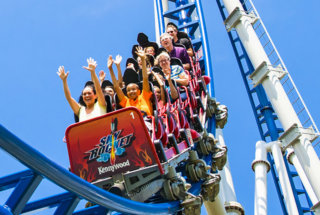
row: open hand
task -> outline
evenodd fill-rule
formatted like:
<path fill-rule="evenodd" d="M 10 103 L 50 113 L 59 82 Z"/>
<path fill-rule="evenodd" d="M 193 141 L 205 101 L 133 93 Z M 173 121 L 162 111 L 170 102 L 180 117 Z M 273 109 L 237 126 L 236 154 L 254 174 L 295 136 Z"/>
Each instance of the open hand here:
<path fill-rule="evenodd" d="M 145 59 L 146 58 L 146 54 L 143 49 L 143 48 L 139 46 L 137 47 L 136 48 L 137 51 L 135 52 L 141 59 Z"/>
<path fill-rule="evenodd" d="M 122 60 L 122 56 L 118 55 L 117 55 L 115 60 L 114 61 L 114 62 L 117 66 L 120 65 L 120 64 Z"/>
<path fill-rule="evenodd" d="M 99 73 L 99 78 L 100 82 L 103 82 L 106 76 L 106 74 L 102 69 Z"/>
<path fill-rule="evenodd" d="M 94 62 L 94 59 L 90 57 L 90 58 L 87 59 L 88 66 L 87 67 L 83 66 L 84 69 L 86 69 L 91 72 L 95 72 L 95 71 L 97 64 L 95 60 Z"/>
<path fill-rule="evenodd" d="M 57 71 L 58 76 L 62 79 L 60 80 L 66 80 L 68 76 L 69 72 L 69 71 L 66 73 L 65 74 L 64 66 L 60 66 L 58 69 L 58 73 Z"/>
<path fill-rule="evenodd" d="M 112 67 L 113 61 L 112 57 L 113 56 L 109 55 L 107 65 L 109 69 Z"/>

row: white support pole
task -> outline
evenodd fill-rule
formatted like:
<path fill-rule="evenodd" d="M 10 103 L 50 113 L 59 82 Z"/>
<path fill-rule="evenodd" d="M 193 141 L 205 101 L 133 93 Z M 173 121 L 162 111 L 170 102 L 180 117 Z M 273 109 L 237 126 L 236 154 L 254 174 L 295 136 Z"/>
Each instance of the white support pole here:
<path fill-rule="evenodd" d="M 232 14 L 229 20 L 237 31 L 241 41 L 256 71 L 264 62 L 270 66 L 270 62 L 252 26 L 252 18 L 245 13 L 239 0 L 223 0 L 225 6 L 229 14 Z M 287 130 L 295 124 L 302 128 L 301 123 L 283 88 L 278 75 L 275 71 L 268 71 L 263 74 L 259 73 L 253 74 L 252 79 L 258 79 L 262 85 L 271 103 L 273 108 L 277 115 L 279 120 L 281 123 L 284 130 Z M 320 162 L 310 142 L 307 138 L 300 138 L 300 142 L 297 142 L 292 146 L 297 157 L 318 199 L 320 201 Z M 236 11 L 237 7 L 239 9 L 238 13 L 231 13 Z"/>
<path fill-rule="evenodd" d="M 253 65 L 255 69 L 256 68 L 264 61 L 265 61 L 270 64 L 270 62 L 262 46 L 258 37 L 257 37 L 255 32 L 252 26 L 252 20 L 250 17 L 246 16 L 242 16 L 238 23 L 234 26 L 244 46 Z M 236 8 L 240 8 L 240 12 L 243 12 L 244 10 L 239 0 L 223 0 L 225 6 L 229 14 L 233 14 L 232 13 Z"/>
<path fill-rule="evenodd" d="M 255 173 L 255 193 L 254 210 L 254 214 L 257 215 L 267 215 L 267 173 L 270 169 L 270 165 L 268 161 L 267 160 L 267 151 L 265 147 L 266 143 L 263 141 L 259 141 L 256 143 L 256 147 L 255 160 L 252 164 L 252 168 Z"/>
<path fill-rule="evenodd" d="M 240 203 L 237 203 L 237 200 L 235 191 L 232 177 L 229 164 L 228 159 L 222 171 L 218 171 L 221 177 L 220 186 L 219 198 L 220 197 L 222 202 L 225 204 L 226 214 L 231 215 L 240 215 L 245 212 Z M 221 147 L 226 146 L 223 135 L 223 132 L 221 128 L 216 128 L 216 138 L 218 141 L 217 145 Z"/>
<path fill-rule="evenodd" d="M 220 185 L 223 191 L 224 195 L 224 200 L 227 201 L 237 201 L 233 182 L 229 164 L 228 159 L 222 171 L 219 171 L 221 178 L 221 180 Z M 225 142 L 224 139 L 222 129 L 218 128 L 216 130 L 216 137 L 218 141 L 217 145 L 220 146 L 225 146 Z"/>
<path fill-rule="evenodd" d="M 204 201 L 204 204 L 208 215 L 226 215 L 226 210 L 225 212 L 224 204 L 219 195 L 218 195 L 213 202 L 208 201 Z"/>
<path fill-rule="evenodd" d="M 262 84 L 272 104 L 274 109 L 278 116 L 285 130 L 292 126 L 293 124 L 297 122 L 301 125 L 297 116 L 283 88 L 281 83 L 275 73 L 270 73 L 270 77 L 264 79 Z M 234 26 L 253 66 L 256 70 L 264 61 L 269 65 L 271 64 L 269 59 L 265 52 L 265 51 L 252 25 L 252 20 L 249 16 L 243 15 L 238 22 Z M 244 9 L 238 0 L 224 0 L 224 3 L 230 15 L 236 8 L 240 8 L 240 14 L 243 14 Z"/>
<path fill-rule="evenodd" d="M 156 41 L 159 45 L 160 43 L 160 36 L 159 21 L 159 15 L 158 13 L 156 0 L 154 0 L 154 11 L 155 27 L 155 35 Z"/>
<path fill-rule="evenodd" d="M 288 149 L 287 159 L 289 163 L 294 165 L 296 170 L 297 171 L 304 186 L 313 205 L 317 205 L 318 203 L 318 199 L 315 194 L 312 187 L 297 157 L 292 149 Z M 314 213 L 318 215 L 320 214 L 319 211 L 318 212 L 317 214 L 316 212 Z M 319 210 L 320 208 L 319 209 L 317 208 Z"/>
<path fill-rule="evenodd" d="M 283 159 L 283 155 L 281 150 L 280 147 L 280 143 L 277 141 L 275 141 L 270 143 L 270 147 L 274 160 L 278 174 L 280 183 L 282 189 L 282 193 L 284 197 L 286 203 L 286 207 L 289 214 L 292 215 L 299 215 L 298 209 L 295 200 L 293 192 L 290 183 L 291 185 L 288 175 L 286 167 Z"/>
<path fill-rule="evenodd" d="M 169 0 L 162 0 L 163 12 L 169 11 L 168 10 L 169 6 L 168 1 Z M 164 18 L 164 19 L 165 27 L 170 20 L 169 19 L 169 18 Z M 167 31 L 163 30 L 165 31 L 161 33 L 163 33 Z"/>
<path fill-rule="evenodd" d="M 305 188 L 311 185 L 313 192 L 310 193 L 307 191 L 309 195 L 313 195 L 314 194 L 317 198 L 318 199 L 314 201 L 319 203 L 320 199 L 320 167 L 319 160 L 315 152 L 313 147 L 308 139 L 302 135 L 303 136 L 299 139 L 303 144 L 303 145 L 299 143 L 301 142 L 293 143 L 292 147 L 297 158 L 298 159 L 301 166 L 297 166 L 303 169 L 304 173 L 302 177 L 306 176 L 308 179 L 309 183 L 304 184 Z M 320 209 L 320 206 L 317 207 Z M 299 177 L 300 175 L 298 171 Z"/>

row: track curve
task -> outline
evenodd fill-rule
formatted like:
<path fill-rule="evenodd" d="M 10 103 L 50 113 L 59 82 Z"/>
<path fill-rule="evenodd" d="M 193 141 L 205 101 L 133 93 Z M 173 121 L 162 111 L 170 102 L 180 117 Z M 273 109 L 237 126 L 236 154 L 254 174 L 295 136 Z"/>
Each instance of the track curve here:
<path fill-rule="evenodd" d="M 137 202 L 120 197 L 97 187 L 91 184 L 58 165 L 30 146 L 21 140 L 1 125 L 0 126 L 0 147 L 18 160 L 27 167 L 68 191 L 76 195 L 80 198 L 83 198 L 95 203 L 108 209 L 124 213 L 137 214 L 171 214 L 180 209 L 179 201 L 175 201 L 163 203 L 151 204 Z M 201 182 L 193 183 L 189 191 L 190 192 L 195 195 L 199 195 L 201 188 Z M 210 156 L 204 158 L 209 165 L 211 162 Z"/>

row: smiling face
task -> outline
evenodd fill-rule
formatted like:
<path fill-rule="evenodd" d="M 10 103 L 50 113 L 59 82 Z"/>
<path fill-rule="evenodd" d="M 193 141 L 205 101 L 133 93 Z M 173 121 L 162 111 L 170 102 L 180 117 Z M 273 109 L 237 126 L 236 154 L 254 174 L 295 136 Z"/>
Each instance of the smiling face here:
<path fill-rule="evenodd" d="M 164 71 L 170 68 L 170 60 L 168 56 L 166 55 L 160 55 L 158 59 L 159 64 L 163 71 Z"/>
<path fill-rule="evenodd" d="M 93 90 L 93 88 L 88 86 L 86 87 L 85 87 L 82 93 L 82 96 L 83 100 L 87 107 L 94 104 L 97 97 L 97 96 Z"/>
<path fill-rule="evenodd" d="M 134 83 L 131 83 L 127 86 L 126 91 L 127 89 L 127 94 L 128 98 L 135 100 L 140 94 L 140 90 L 138 85 Z"/>
<path fill-rule="evenodd" d="M 168 50 L 169 48 L 170 50 L 173 45 L 172 42 L 172 38 L 169 34 L 165 33 L 160 37 L 160 38 L 161 45 L 166 49 Z"/>
<path fill-rule="evenodd" d="M 150 46 L 148 47 L 147 47 L 145 51 L 146 53 L 147 54 L 151 54 L 149 55 L 155 56 L 156 52 L 155 54 L 155 50 L 154 47 Z"/>
<path fill-rule="evenodd" d="M 167 28 L 167 33 L 171 36 L 176 40 L 177 38 L 177 30 L 174 28 L 170 26 Z"/>

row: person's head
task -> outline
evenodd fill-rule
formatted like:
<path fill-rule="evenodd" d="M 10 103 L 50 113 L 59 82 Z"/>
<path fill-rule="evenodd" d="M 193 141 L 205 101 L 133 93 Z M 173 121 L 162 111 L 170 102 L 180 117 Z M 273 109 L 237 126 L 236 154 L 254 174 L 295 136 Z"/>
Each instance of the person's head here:
<path fill-rule="evenodd" d="M 155 48 L 153 46 L 149 46 L 145 48 L 146 55 L 147 54 L 151 54 L 149 55 L 155 56 L 156 52 L 155 53 Z"/>
<path fill-rule="evenodd" d="M 104 89 L 104 95 L 110 95 L 111 97 L 112 99 L 114 95 L 114 90 L 112 86 L 106 86 Z"/>
<path fill-rule="evenodd" d="M 108 80 L 104 80 L 101 85 L 102 90 L 105 96 L 106 95 L 110 95 L 113 99 L 114 93 L 114 88 L 112 82 L 111 82 Z"/>
<path fill-rule="evenodd" d="M 138 84 L 134 83 L 131 83 L 127 85 L 126 89 L 127 93 L 127 97 L 130 99 L 131 99 L 135 100 L 140 94 L 141 93 L 139 88 Z"/>
<path fill-rule="evenodd" d="M 126 66 L 126 68 L 130 68 L 134 70 L 135 70 L 135 67 L 133 63 L 128 63 Z"/>
<path fill-rule="evenodd" d="M 170 68 L 170 57 L 168 53 L 166 52 L 161 52 L 157 57 L 156 59 L 158 63 L 162 69 L 163 70 Z"/>
<path fill-rule="evenodd" d="M 88 85 L 83 89 L 80 100 L 80 104 L 85 105 L 86 107 L 90 106 L 94 104 L 97 98 L 96 91 L 93 85 Z M 82 103 L 81 101 L 82 99 Z"/>
<path fill-rule="evenodd" d="M 177 33 L 178 31 L 178 27 L 175 23 L 171 22 L 170 22 L 168 23 L 167 24 L 167 28 L 170 27 L 171 27 L 176 30 Z"/>
<path fill-rule="evenodd" d="M 155 60 L 153 55 L 147 54 L 146 55 L 146 64 L 147 68 L 150 68 L 154 66 L 154 62 Z"/>
<path fill-rule="evenodd" d="M 171 50 L 173 46 L 172 40 L 173 38 L 170 34 L 166 33 L 163 33 L 160 37 L 160 42 L 163 47 L 168 50 L 168 49 Z"/>
<path fill-rule="evenodd" d="M 167 28 L 167 33 L 171 36 L 176 40 L 177 38 L 178 30 L 174 27 L 171 25 L 170 24 Z"/>
<path fill-rule="evenodd" d="M 140 57 L 137 57 L 137 61 L 140 68 L 142 68 L 142 61 Z"/>
<path fill-rule="evenodd" d="M 133 58 L 128 58 L 126 62 L 126 68 L 130 68 L 136 71 L 136 73 L 139 69 L 139 66 L 137 61 Z"/>
<path fill-rule="evenodd" d="M 152 87 L 154 88 L 154 93 L 157 100 L 158 102 L 161 98 L 161 92 L 159 87 L 157 86 Z"/>

